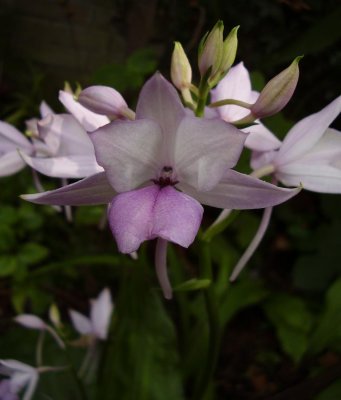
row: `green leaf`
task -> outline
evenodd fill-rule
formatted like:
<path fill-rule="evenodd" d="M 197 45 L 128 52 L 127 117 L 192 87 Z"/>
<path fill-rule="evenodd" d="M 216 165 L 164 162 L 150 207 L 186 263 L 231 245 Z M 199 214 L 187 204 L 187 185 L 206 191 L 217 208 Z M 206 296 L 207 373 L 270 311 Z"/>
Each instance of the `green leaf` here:
<path fill-rule="evenodd" d="M 35 264 L 43 260 L 47 257 L 48 253 L 48 249 L 45 247 L 37 243 L 29 242 L 30 243 L 25 243 L 20 249 L 19 253 L 18 258 L 22 263 L 26 265 L 30 265 Z"/>
<path fill-rule="evenodd" d="M 194 278 L 180 284 L 173 288 L 174 291 L 189 291 L 198 290 L 206 288 L 211 285 L 211 280 L 209 279 L 198 279 Z"/>
<path fill-rule="evenodd" d="M 308 338 L 313 322 L 313 317 L 310 311 L 308 310 L 304 301 L 297 297 L 282 293 L 283 294 L 275 294 L 270 297 L 263 307 L 266 314 L 269 319 L 275 327 L 279 341 L 284 352 L 290 356 L 295 362 L 299 362 L 306 351 L 308 346 Z"/>
<path fill-rule="evenodd" d="M 118 322 L 113 326 L 112 333 L 108 346 L 104 351 L 105 357 L 101 376 L 99 397 L 103 400 L 111 400 L 114 393 L 119 394 L 120 400 L 179 400 L 183 399 L 180 365 L 177 348 L 177 342 L 174 327 L 164 308 L 160 292 L 151 288 L 148 284 L 149 280 L 148 271 L 140 265 L 133 268 L 128 267 L 123 270 L 124 278 L 121 282 L 120 293 L 116 303 L 115 314 Z"/>
<path fill-rule="evenodd" d="M 314 400 L 332 400 L 341 399 L 341 379 L 338 379 L 326 389 L 322 391 L 319 395 L 314 398 Z"/>
<path fill-rule="evenodd" d="M 10 276 L 14 274 L 15 274 L 16 271 L 18 267 L 18 261 L 16 257 L 15 256 L 7 255 L 3 255 L 5 256 L 0 256 L 0 277 Z"/>

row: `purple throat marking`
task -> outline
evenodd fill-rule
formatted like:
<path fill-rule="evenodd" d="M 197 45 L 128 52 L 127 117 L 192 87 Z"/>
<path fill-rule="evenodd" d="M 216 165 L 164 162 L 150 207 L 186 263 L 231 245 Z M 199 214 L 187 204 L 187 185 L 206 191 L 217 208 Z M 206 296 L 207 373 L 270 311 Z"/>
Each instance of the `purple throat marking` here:
<path fill-rule="evenodd" d="M 173 168 L 169 166 L 164 166 L 162 169 L 162 171 L 160 177 L 157 179 L 152 179 L 153 183 L 154 183 L 162 188 L 168 186 L 173 186 L 177 184 L 178 182 L 177 180 L 173 180 L 172 177 L 173 172 Z"/>

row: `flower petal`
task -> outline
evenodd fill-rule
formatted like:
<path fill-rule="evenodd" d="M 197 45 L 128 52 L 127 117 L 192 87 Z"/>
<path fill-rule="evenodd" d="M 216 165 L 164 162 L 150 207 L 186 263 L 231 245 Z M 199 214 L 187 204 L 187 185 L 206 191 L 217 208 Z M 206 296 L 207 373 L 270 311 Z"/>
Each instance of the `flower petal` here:
<path fill-rule="evenodd" d="M 17 150 L 16 150 L 3 154 L 5 155 L 0 155 L 0 177 L 7 176 L 14 174 L 19 171 L 25 167 L 25 163 Z"/>
<path fill-rule="evenodd" d="M 88 177 L 103 171 L 103 168 L 98 165 L 94 155 L 92 156 L 79 155 L 60 157 L 49 157 L 45 158 L 41 157 L 31 157 L 22 153 L 21 152 L 22 157 L 28 165 L 37 171 L 47 176 L 61 178 L 69 178 L 74 179 Z"/>
<path fill-rule="evenodd" d="M 163 132 L 165 141 L 172 141 L 178 125 L 185 114 L 185 110 L 175 89 L 160 73 L 155 73 L 145 84 L 142 89 L 138 101 L 136 111 L 136 119 L 144 119 L 144 118 L 156 121 L 160 125 Z M 174 147 L 165 143 L 165 147 Z"/>
<path fill-rule="evenodd" d="M 232 168 L 237 162 L 243 149 L 243 146 L 247 135 L 237 129 L 232 125 L 220 119 L 206 119 L 186 117 L 180 123 L 176 136 L 175 159 L 175 165 L 178 178 L 181 182 L 183 181 L 193 186 L 198 190 L 206 191 L 212 189 L 220 180 L 227 168 Z"/>
<path fill-rule="evenodd" d="M 28 314 L 21 314 L 14 318 L 15 322 L 27 328 L 31 329 L 44 330 L 46 329 L 46 325 L 44 321 L 40 318 L 34 315 Z"/>
<path fill-rule="evenodd" d="M 98 85 L 94 85 L 96 86 L 91 86 L 81 91 L 78 98 L 79 103 L 88 109 L 95 113 L 103 115 L 112 116 L 121 116 L 121 110 L 128 108 L 127 104 L 121 94 L 116 90 L 110 87 L 106 86 Z"/>
<path fill-rule="evenodd" d="M 278 149 L 281 145 L 281 141 L 267 128 L 260 122 L 257 124 L 243 129 L 244 132 L 249 133 L 245 142 L 245 147 L 246 147 L 252 150 L 260 152 L 264 152 L 273 150 Z"/>
<path fill-rule="evenodd" d="M 160 148 L 162 144 L 162 134 L 160 126 L 152 120 L 137 120 L 135 121 L 115 121 L 110 124 L 95 131 L 90 136 L 94 144 L 97 161 L 105 169 L 108 179 L 112 185 L 118 192 L 122 192 L 134 189 L 143 183 L 156 177 L 156 173 L 159 166 L 158 156 Z"/>
<path fill-rule="evenodd" d="M 282 165 L 297 159 L 312 148 L 319 140 L 336 117 L 337 117 L 341 110 L 341 95 L 320 111 L 305 118 L 298 122 L 288 133 L 285 138 L 276 158 L 276 165 Z"/>
<path fill-rule="evenodd" d="M 95 300 L 92 300 L 91 306 L 90 317 L 92 325 L 92 329 L 96 336 L 97 337 L 103 340 L 107 338 L 111 315 L 113 310 L 113 305 L 110 292 L 108 288 L 103 290 Z"/>
<path fill-rule="evenodd" d="M 88 335 L 93 333 L 92 331 L 92 327 L 90 319 L 85 316 L 77 311 L 73 310 L 69 310 L 69 314 L 73 325 L 76 330 L 82 335 Z"/>
<path fill-rule="evenodd" d="M 327 165 L 323 162 L 305 163 L 303 159 L 301 162 L 290 163 L 290 164 L 281 166 L 280 170 L 276 172 L 275 177 L 286 186 L 296 186 L 301 183 L 304 189 L 324 193 L 341 193 L 341 170 L 335 166 Z"/>
<path fill-rule="evenodd" d="M 106 204 L 110 202 L 116 193 L 108 181 L 104 172 L 102 172 L 77 182 L 60 188 L 55 190 L 34 194 L 21 195 L 21 197 L 26 200 L 38 204 L 63 205 L 89 205 Z"/>
<path fill-rule="evenodd" d="M 137 250 L 141 243 L 146 240 L 159 237 L 178 244 L 184 247 L 188 247 L 192 243 L 199 228 L 203 213 L 203 209 L 199 203 L 190 197 L 176 190 L 170 186 L 162 188 L 156 185 L 152 185 L 141 189 L 122 193 L 115 197 L 111 204 L 109 211 L 109 220 L 110 226 L 117 243 L 119 250 L 124 253 L 130 253 Z"/>
<path fill-rule="evenodd" d="M 250 103 L 256 100 L 252 91 L 250 78 L 248 70 L 245 67 L 243 62 L 241 62 L 230 69 L 226 76 L 221 80 L 215 89 L 211 91 L 211 99 L 213 103 L 224 99 L 234 99 Z M 244 117 L 250 113 L 249 110 L 239 106 L 233 105 L 226 105 L 218 108 L 218 112 L 223 120 L 230 122 L 238 120 Z M 260 96 L 258 93 L 256 97 Z"/>
<path fill-rule="evenodd" d="M 59 99 L 66 109 L 78 120 L 85 130 L 91 132 L 102 126 L 107 125 L 110 121 L 108 117 L 94 113 L 81 105 L 81 104 L 74 99 L 73 95 L 69 93 L 64 91 L 59 91 Z"/>
<path fill-rule="evenodd" d="M 0 121 L 0 155 L 2 150 L 9 148 L 7 147 L 4 148 L 5 145 L 11 144 L 11 148 L 14 149 L 19 148 L 24 149 L 31 152 L 32 146 L 29 140 L 19 131 L 13 126 L 3 121 Z"/>
<path fill-rule="evenodd" d="M 279 204 L 286 201 L 298 193 L 300 189 L 287 189 L 278 187 L 269 183 L 253 177 L 249 175 L 242 174 L 233 170 L 229 170 L 225 174 L 221 182 L 208 192 L 200 192 L 188 185 L 182 183 L 178 185 L 182 190 L 203 204 L 218 208 L 231 209 L 250 209 L 263 208 Z"/>

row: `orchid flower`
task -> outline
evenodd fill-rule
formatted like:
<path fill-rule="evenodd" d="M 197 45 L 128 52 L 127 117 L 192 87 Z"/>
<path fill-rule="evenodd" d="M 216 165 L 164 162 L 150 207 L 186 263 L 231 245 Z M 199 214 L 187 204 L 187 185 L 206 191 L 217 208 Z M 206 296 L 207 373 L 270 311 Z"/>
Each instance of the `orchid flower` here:
<path fill-rule="evenodd" d="M 75 328 L 80 334 L 103 340 L 107 339 L 110 321 L 113 309 L 113 305 L 109 289 L 106 288 L 101 292 L 97 298 L 91 301 L 90 319 L 89 318 L 74 310 L 70 310 L 70 316 L 73 324 Z"/>
<path fill-rule="evenodd" d="M 45 331 L 49 332 L 59 346 L 63 349 L 65 348 L 65 344 L 64 343 L 55 330 L 49 325 L 44 322 L 41 318 L 31 314 L 21 314 L 14 318 L 15 322 L 21 325 L 26 328 L 38 330 L 43 332 Z"/>
<path fill-rule="evenodd" d="M 137 106 L 135 121 L 121 120 L 114 121 L 98 129 L 90 135 L 93 142 L 98 163 L 104 168 L 104 172 L 56 190 L 39 194 L 22 196 L 27 200 L 40 204 L 76 205 L 110 203 L 108 214 L 109 224 L 120 251 L 124 253 L 131 253 L 137 250 L 143 241 L 159 237 L 156 254 L 156 263 L 157 273 L 166 298 L 171 298 L 171 289 L 167 276 L 165 258 L 166 242 L 170 241 L 187 248 L 193 241 L 198 231 L 204 211 L 200 203 L 220 208 L 249 209 L 266 207 L 286 201 L 297 193 L 297 189 L 291 190 L 281 188 L 247 175 L 232 170 L 239 158 L 247 135 L 221 119 L 202 119 L 187 114 L 174 87 L 157 72 L 144 86 L 140 94 Z"/>
<path fill-rule="evenodd" d="M 262 169 L 270 171 L 275 178 L 286 186 L 295 186 L 302 184 L 303 188 L 312 191 L 324 193 L 341 193 L 341 167 L 340 163 L 341 155 L 341 132 L 328 127 L 339 114 L 341 110 L 341 95 L 320 111 L 303 119 L 293 126 L 287 134 L 278 150 L 260 151 L 253 146 L 250 146 L 254 153 L 252 159 L 251 166 L 255 169 Z"/>
<path fill-rule="evenodd" d="M 35 170 L 45 175 L 60 178 L 81 178 L 92 175 L 103 170 L 98 164 L 95 157 L 93 145 L 87 133 L 77 120 L 72 115 L 64 114 L 49 114 L 37 124 L 38 137 L 32 137 L 35 153 L 30 155 L 20 152 L 24 161 Z"/>
<path fill-rule="evenodd" d="M 217 102 L 226 99 L 231 99 L 247 103 L 255 103 L 259 96 L 258 92 L 252 90 L 250 76 L 248 71 L 245 67 L 243 62 L 241 62 L 230 69 L 226 76 L 221 80 L 214 90 L 211 91 L 211 98 L 212 102 Z M 249 133 L 249 134 L 245 142 L 245 146 L 254 150 L 263 151 L 275 150 L 280 147 L 281 142 L 258 120 L 256 125 L 241 129 L 245 132 Z M 218 107 L 217 110 L 218 115 L 224 120 L 231 123 L 242 119 L 247 116 L 250 112 L 247 108 L 232 104 L 229 104 Z"/>
<path fill-rule="evenodd" d="M 279 149 L 266 151 L 253 151 L 251 165 L 256 171 L 265 175 L 272 174 L 274 180 L 279 181 L 286 186 L 293 186 L 302 185 L 304 189 L 316 192 L 341 194 L 341 132 L 328 127 L 341 111 L 341 95 L 322 110 L 301 120 L 290 129 Z M 272 207 L 265 210 L 259 227 L 256 234 L 231 274 L 230 280 L 234 281 L 258 247 L 266 232 L 270 219 Z"/>
<path fill-rule="evenodd" d="M 15 400 L 19 399 L 18 395 L 26 386 L 26 389 L 23 396 L 23 400 L 30 400 L 33 395 L 37 385 L 39 377 L 39 373 L 38 369 L 28 365 L 16 360 L 0 360 L 0 374 L 10 377 L 4 380 L 0 384 L 0 399 L 7 400 Z"/>

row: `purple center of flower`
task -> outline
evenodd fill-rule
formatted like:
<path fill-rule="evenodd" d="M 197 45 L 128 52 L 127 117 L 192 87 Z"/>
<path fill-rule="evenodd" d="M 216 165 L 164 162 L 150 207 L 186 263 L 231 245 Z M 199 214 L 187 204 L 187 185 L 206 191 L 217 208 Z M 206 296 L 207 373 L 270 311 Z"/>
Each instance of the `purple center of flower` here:
<path fill-rule="evenodd" d="M 169 166 L 164 166 L 158 179 L 154 179 L 152 180 L 154 183 L 162 188 L 168 186 L 173 186 L 177 184 L 179 182 L 173 178 L 173 168 Z"/>

